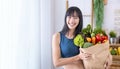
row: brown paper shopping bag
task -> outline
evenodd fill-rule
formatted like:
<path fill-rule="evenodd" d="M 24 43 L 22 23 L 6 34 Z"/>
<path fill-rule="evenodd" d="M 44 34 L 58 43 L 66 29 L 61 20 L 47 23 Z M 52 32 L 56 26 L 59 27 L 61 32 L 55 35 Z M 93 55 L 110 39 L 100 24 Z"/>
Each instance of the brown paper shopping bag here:
<path fill-rule="evenodd" d="M 85 69 L 105 69 L 104 65 L 108 57 L 109 54 L 110 56 L 109 47 L 109 41 L 105 42 L 107 43 L 97 44 L 96 45 L 86 48 L 81 48 L 79 49 L 85 53 L 89 53 L 92 54 L 91 58 L 87 59 L 88 60 L 83 60 L 84 65 Z"/>

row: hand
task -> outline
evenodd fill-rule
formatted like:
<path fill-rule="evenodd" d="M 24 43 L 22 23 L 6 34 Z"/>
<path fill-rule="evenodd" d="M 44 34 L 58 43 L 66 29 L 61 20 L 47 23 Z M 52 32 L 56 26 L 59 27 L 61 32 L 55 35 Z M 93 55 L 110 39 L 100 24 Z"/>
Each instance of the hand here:
<path fill-rule="evenodd" d="M 109 65 L 107 61 L 104 66 L 106 68 L 104 69 L 109 69 Z"/>
<path fill-rule="evenodd" d="M 112 55 L 108 55 L 108 59 L 106 61 L 104 65 L 105 69 L 109 69 L 109 68 L 112 63 Z"/>
<path fill-rule="evenodd" d="M 80 54 L 79 55 L 80 59 L 85 60 L 89 59 L 91 56 L 92 55 L 88 53 L 84 53 L 84 52 L 80 50 Z"/>

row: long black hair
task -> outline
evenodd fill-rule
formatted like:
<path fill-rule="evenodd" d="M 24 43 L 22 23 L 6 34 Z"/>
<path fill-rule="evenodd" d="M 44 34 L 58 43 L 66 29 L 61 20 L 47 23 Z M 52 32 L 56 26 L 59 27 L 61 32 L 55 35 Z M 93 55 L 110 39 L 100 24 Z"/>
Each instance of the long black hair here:
<path fill-rule="evenodd" d="M 76 12 L 78 17 L 79 17 L 79 23 L 74 32 L 75 37 L 78 33 L 82 32 L 81 31 L 83 26 L 83 18 L 81 10 L 77 7 L 74 6 L 69 8 L 68 9 L 66 12 L 64 21 L 64 23 L 65 21 L 64 26 L 61 32 L 61 33 L 65 35 L 69 30 L 68 26 L 67 25 L 66 20 L 67 16 L 71 16 L 75 14 L 73 13 Z"/>

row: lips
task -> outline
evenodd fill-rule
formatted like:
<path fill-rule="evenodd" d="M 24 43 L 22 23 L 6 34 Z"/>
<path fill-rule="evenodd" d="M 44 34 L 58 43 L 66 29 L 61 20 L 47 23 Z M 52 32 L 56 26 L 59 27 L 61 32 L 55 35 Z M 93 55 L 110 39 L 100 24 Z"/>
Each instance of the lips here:
<path fill-rule="evenodd" d="M 75 26 L 77 24 L 75 23 L 69 23 L 70 26 Z"/>

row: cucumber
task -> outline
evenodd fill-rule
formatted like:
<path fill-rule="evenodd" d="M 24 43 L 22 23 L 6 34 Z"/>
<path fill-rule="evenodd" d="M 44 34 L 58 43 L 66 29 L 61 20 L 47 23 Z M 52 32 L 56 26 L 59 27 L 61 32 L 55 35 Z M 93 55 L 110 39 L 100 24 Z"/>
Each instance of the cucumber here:
<path fill-rule="evenodd" d="M 93 44 L 89 42 L 85 42 L 83 46 L 83 48 L 87 48 L 93 45 Z"/>

